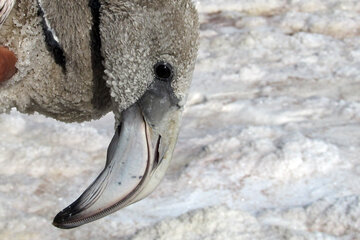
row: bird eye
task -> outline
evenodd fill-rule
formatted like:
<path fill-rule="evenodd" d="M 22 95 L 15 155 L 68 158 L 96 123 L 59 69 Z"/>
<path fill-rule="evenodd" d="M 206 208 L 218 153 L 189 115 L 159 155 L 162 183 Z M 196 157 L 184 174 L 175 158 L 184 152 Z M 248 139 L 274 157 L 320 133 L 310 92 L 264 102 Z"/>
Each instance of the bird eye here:
<path fill-rule="evenodd" d="M 172 80 L 173 76 L 173 68 L 171 65 L 171 64 L 164 62 L 158 62 L 156 65 L 155 63 L 154 70 L 156 78 L 162 81 L 168 82 Z"/>

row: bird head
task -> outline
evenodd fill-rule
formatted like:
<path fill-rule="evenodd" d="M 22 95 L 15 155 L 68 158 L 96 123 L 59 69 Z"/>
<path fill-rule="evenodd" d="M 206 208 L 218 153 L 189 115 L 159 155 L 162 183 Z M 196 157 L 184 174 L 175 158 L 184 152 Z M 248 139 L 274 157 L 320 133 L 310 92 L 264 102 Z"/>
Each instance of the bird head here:
<path fill-rule="evenodd" d="M 101 51 L 103 56 L 106 79 L 112 100 L 112 108 L 115 114 L 116 123 L 114 136 L 108 148 L 106 163 L 104 169 L 96 179 L 77 200 L 58 214 L 53 221 L 54 225 L 61 228 L 73 228 L 103 217 L 144 198 L 154 190 L 164 176 L 169 165 L 178 135 L 182 112 L 191 80 L 198 48 L 198 17 L 192 2 L 188 0 L 158 0 L 154 1 L 146 0 L 125 1 L 111 0 L 101 1 L 100 18 Z"/>

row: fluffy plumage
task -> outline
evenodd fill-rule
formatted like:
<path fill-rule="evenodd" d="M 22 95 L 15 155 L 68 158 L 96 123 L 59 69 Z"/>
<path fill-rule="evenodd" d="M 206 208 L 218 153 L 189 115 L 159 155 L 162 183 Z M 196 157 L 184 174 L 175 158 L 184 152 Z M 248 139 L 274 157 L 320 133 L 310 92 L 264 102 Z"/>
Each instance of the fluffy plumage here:
<path fill-rule="evenodd" d="M 97 75 L 92 67 L 91 42 L 92 15 L 87 0 L 68 1 L 68 4 L 63 4 L 63 1 L 41 1 L 42 7 L 48 11 L 43 12 L 52 28 L 56 31 L 66 58 L 66 71 L 54 61 L 53 53 L 49 51 L 44 35 L 44 21 L 40 13 L 37 0 L 18 0 L 11 14 L 0 30 L 0 44 L 7 46 L 17 55 L 18 59 L 17 67 L 19 72 L 10 80 L 0 85 L 0 112 L 8 111 L 12 107 L 16 107 L 20 112 L 31 113 L 35 111 L 62 121 L 81 121 L 99 118 L 110 110 L 110 97 L 109 92 L 102 77 Z"/>
<path fill-rule="evenodd" d="M 99 21 L 89 6 L 95 1 L 89 0 L 65 1 L 57 0 L 40 0 L 40 9 L 37 0 L 18 0 L 11 14 L 0 30 L 0 44 L 7 46 L 17 55 L 18 59 L 17 67 L 19 71 L 11 80 L 0 85 L 0 112 L 5 112 L 14 107 L 25 113 L 31 113 L 36 111 L 59 120 L 68 122 L 95 119 L 100 117 L 111 109 L 111 96 L 116 106 L 115 113 L 121 112 L 141 97 L 153 79 L 152 66 L 159 60 L 165 60 L 177 66 L 176 72 L 179 79 L 172 84 L 176 94 L 181 95 L 181 99 L 185 99 L 186 93 L 191 81 L 184 81 L 192 75 L 197 48 L 198 34 L 192 29 L 197 28 L 197 15 L 193 5 L 190 0 L 174 1 L 165 0 L 151 1 L 124 1 L 106 0 L 100 1 L 102 8 L 101 24 L 97 26 L 100 32 L 101 44 L 101 58 L 94 53 L 94 22 Z M 44 39 L 44 24 L 47 26 L 61 44 L 65 59 L 65 67 L 58 64 Z M 169 32 L 170 27 L 173 31 Z"/>
<path fill-rule="evenodd" d="M 15 0 L 0 0 L 0 26 L 3 23 L 10 13 L 11 10 L 15 3 Z"/>

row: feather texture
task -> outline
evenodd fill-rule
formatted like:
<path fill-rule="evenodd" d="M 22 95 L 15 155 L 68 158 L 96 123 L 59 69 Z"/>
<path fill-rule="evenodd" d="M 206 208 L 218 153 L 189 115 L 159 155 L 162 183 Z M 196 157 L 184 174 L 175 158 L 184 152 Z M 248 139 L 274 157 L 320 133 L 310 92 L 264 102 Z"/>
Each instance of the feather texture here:
<path fill-rule="evenodd" d="M 10 13 L 15 3 L 15 0 L 0 0 L 0 25 L 3 24 Z"/>

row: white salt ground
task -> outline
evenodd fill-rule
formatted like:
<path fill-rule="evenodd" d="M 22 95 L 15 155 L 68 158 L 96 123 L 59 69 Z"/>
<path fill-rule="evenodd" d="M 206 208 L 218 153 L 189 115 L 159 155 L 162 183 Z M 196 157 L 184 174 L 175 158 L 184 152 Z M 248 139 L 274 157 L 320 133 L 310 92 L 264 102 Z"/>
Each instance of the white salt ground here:
<path fill-rule="evenodd" d="M 113 114 L 95 122 L 80 124 L 64 124 L 38 115 L 24 116 L 14 111 L 9 115 L 0 115 L 0 240 L 43 239 L 102 239 L 121 240 L 178 239 L 191 240 L 210 239 L 360 239 L 360 36 L 360 2 L 356 0 L 290 0 L 223 0 L 200 0 L 198 6 L 201 16 L 201 47 L 193 83 L 172 165 L 164 181 L 150 197 L 108 217 L 74 230 L 59 230 L 51 226 L 52 216 L 77 198 L 101 170 L 105 161 L 106 148 L 113 134 Z"/>

